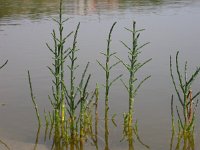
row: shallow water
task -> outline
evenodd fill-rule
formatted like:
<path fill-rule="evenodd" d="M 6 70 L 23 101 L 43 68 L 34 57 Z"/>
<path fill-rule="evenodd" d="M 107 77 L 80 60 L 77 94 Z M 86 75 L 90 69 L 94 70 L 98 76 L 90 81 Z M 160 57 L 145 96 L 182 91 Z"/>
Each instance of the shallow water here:
<path fill-rule="evenodd" d="M 104 80 L 102 71 L 96 63 L 96 59 L 103 59 L 99 53 L 105 49 L 107 36 L 109 29 L 114 21 L 118 21 L 113 33 L 112 50 L 117 52 L 120 57 L 126 59 L 126 51 L 119 41 L 122 40 L 129 42 L 130 38 L 124 27 L 131 27 L 133 20 L 137 21 L 137 27 L 147 29 L 142 32 L 140 42 L 150 42 L 150 44 L 143 49 L 141 60 L 150 58 L 154 59 L 140 71 L 139 76 L 144 77 L 147 73 L 153 76 L 146 83 L 139 92 L 136 98 L 135 109 L 135 118 L 138 119 L 140 135 L 144 142 L 148 144 L 152 150 L 161 150 L 169 149 L 169 145 L 171 133 L 170 106 L 170 98 L 174 90 L 171 82 L 169 70 L 169 55 L 175 56 L 176 51 L 180 50 L 180 57 L 182 61 L 189 60 L 189 64 L 193 69 L 200 64 L 199 55 L 200 57 L 200 2 L 197 0 L 175 0 L 171 1 L 167 0 L 109 0 L 87 0 L 83 1 L 79 0 L 68 0 L 64 2 L 65 17 L 72 17 L 65 27 L 66 34 L 75 28 L 79 21 L 81 25 L 78 40 L 78 46 L 80 49 L 80 64 L 86 64 L 88 60 L 91 62 L 90 71 L 93 75 L 90 87 L 92 90 L 97 82 L 102 83 Z M 28 0 L 24 1 L 20 0 L 13 1 L 9 0 L 0 0 L 0 62 L 2 65 L 5 60 L 9 60 L 7 66 L 0 71 L 0 104 L 6 104 L 0 107 L 0 138 L 16 149 L 16 147 L 24 147 L 24 149 L 32 149 L 35 141 L 35 137 L 37 130 L 37 122 L 30 96 L 29 87 L 27 77 L 27 70 L 30 70 L 32 78 L 33 86 L 39 108 L 43 112 L 44 107 L 50 108 L 47 95 L 51 93 L 51 77 L 47 68 L 51 63 L 51 56 L 45 45 L 46 42 L 51 42 L 50 32 L 57 27 L 50 17 L 56 17 L 58 13 L 58 3 L 54 0 L 42 0 L 34 1 Z M 128 107 L 127 94 L 122 84 L 117 81 L 111 92 L 110 110 L 121 118 L 123 113 Z M 127 142 L 120 143 L 122 130 L 111 125 L 110 138 L 110 145 L 112 149 L 127 149 Z M 113 70 L 113 74 L 124 72 L 121 67 Z M 200 125 L 197 116 L 196 137 L 199 132 Z M 200 83 L 196 82 L 193 88 L 195 91 L 199 89 Z M 39 144 L 45 147 L 43 140 L 43 134 L 41 134 Z M 136 149 L 144 149 L 141 145 L 136 142 Z M 100 105 L 100 111 L 103 110 L 103 98 Z M 196 149 L 200 149 L 200 145 L 196 143 Z M 45 144 L 49 147 L 50 143 Z M 103 125 L 100 131 L 103 131 Z M 127 78 L 125 73 L 124 78 Z"/>

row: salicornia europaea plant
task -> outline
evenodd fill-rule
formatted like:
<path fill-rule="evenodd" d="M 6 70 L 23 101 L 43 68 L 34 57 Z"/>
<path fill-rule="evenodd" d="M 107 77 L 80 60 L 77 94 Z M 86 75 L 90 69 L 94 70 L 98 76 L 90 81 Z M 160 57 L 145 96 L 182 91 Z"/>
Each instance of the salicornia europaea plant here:
<path fill-rule="evenodd" d="M 102 52 L 101 54 L 105 56 L 106 60 L 105 64 L 104 66 L 101 62 L 97 61 L 98 63 L 105 72 L 105 77 L 106 79 L 104 87 L 105 87 L 105 119 L 104 117 L 105 121 L 105 150 L 107 150 L 109 149 L 108 144 L 109 146 L 108 139 L 109 141 L 108 137 L 109 133 L 108 123 L 109 115 L 108 117 L 109 105 L 109 95 L 110 89 L 113 83 L 123 75 L 120 75 L 118 76 L 112 80 L 110 80 L 110 75 L 112 67 L 113 69 L 118 63 L 119 65 L 120 61 L 118 61 L 115 63 L 111 65 L 110 63 L 110 59 L 117 53 L 115 52 L 111 53 L 110 51 L 111 37 L 113 29 L 116 24 L 116 21 L 112 26 L 109 33 L 107 41 L 107 48 L 105 53 Z"/>
<path fill-rule="evenodd" d="M 122 41 L 120 42 L 126 47 L 124 48 L 128 49 L 128 63 L 127 63 L 119 58 L 117 57 L 122 63 L 124 67 L 125 67 L 129 74 L 129 78 L 126 84 L 125 81 L 121 79 L 122 82 L 128 93 L 129 97 L 129 108 L 128 113 L 125 113 L 124 116 L 124 136 L 128 139 L 129 143 L 129 149 L 133 149 L 131 145 L 133 145 L 133 121 L 134 105 L 134 101 L 136 94 L 138 90 L 145 81 L 151 77 L 149 76 L 145 77 L 144 79 L 139 82 L 138 81 L 138 77 L 136 77 L 136 73 L 147 63 L 152 59 L 149 59 L 143 62 L 141 62 L 137 59 L 140 59 L 138 58 L 141 52 L 140 50 L 146 45 L 149 43 L 146 43 L 142 45 L 139 46 L 138 43 L 138 39 L 140 35 L 140 33 L 139 32 L 143 30 L 136 30 L 136 22 L 133 22 L 132 27 L 132 29 L 124 28 L 132 34 L 132 39 L 130 47 L 129 45 Z"/>
<path fill-rule="evenodd" d="M 189 132 L 193 131 L 194 127 L 195 119 L 195 112 L 198 102 L 199 101 L 195 99 L 199 96 L 200 92 L 200 91 L 193 95 L 192 90 L 192 84 L 196 79 L 200 71 L 200 67 L 199 67 L 192 73 L 190 77 L 188 77 L 188 73 L 187 72 L 188 68 L 187 65 L 188 65 L 186 60 L 184 68 L 184 73 L 181 73 L 179 66 L 179 52 L 177 52 L 176 55 L 176 68 L 177 78 L 174 77 L 172 65 L 172 59 L 170 55 L 170 72 L 173 84 L 181 107 L 182 111 L 179 110 L 177 106 L 176 105 L 176 110 L 178 118 L 178 123 L 183 132 Z M 171 100 L 172 102 L 173 100 L 173 96 Z M 196 104 L 193 103 L 196 101 Z M 175 82 L 177 81 L 178 83 Z M 172 105 L 171 108 L 173 105 L 172 103 Z"/>
<path fill-rule="evenodd" d="M 76 64 L 77 58 L 76 53 L 79 49 L 77 47 L 77 39 L 78 31 L 80 26 L 80 22 L 77 27 L 75 32 L 74 37 L 73 43 L 71 48 L 69 49 L 70 51 L 69 57 L 70 63 L 68 66 L 68 67 L 70 74 L 70 81 L 69 85 L 70 89 L 67 89 L 67 87 L 65 87 L 65 96 L 67 103 L 67 111 L 69 115 L 70 119 L 69 117 L 71 138 L 70 136 L 71 142 L 71 149 L 76 144 L 72 142 L 74 142 L 78 141 L 77 136 L 78 127 L 77 126 L 79 122 L 80 140 L 80 147 L 83 147 L 84 139 L 84 135 L 87 133 L 84 133 L 84 111 L 87 104 L 88 93 L 87 89 L 88 85 L 91 75 L 89 74 L 86 79 L 86 82 L 85 79 L 86 73 L 88 69 L 89 63 L 87 63 L 87 64 L 83 73 L 82 72 L 81 80 L 78 87 L 75 84 L 75 70 L 80 66 Z M 76 112 L 77 108 L 80 108 L 79 114 L 80 115 L 76 116 Z M 79 98 L 77 98 L 77 97 L 79 93 Z"/>
<path fill-rule="evenodd" d="M 87 110 L 89 105 L 87 100 L 89 95 L 88 90 L 88 85 L 91 75 L 86 75 L 88 68 L 89 64 L 88 62 L 82 74 L 81 81 L 77 87 L 75 82 L 76 76 L 76 69 L 78 68 L 77 61 L 77 54 L 76 54 L 78 50 L 77 45 L 77 37 L 80 24 L 78 24 L 73 36 L 73 42 L 71 47 L 65 48 L 66 41 L 74 32 L 70 32 L 67 36 L 64 37 L 63 32 L 64 29 L 63 24 L 69 19 L 63 20 L 62 17 L 62 0 L 60 0 L 59 20 L 53 19 L 58 25 L 58 35 L 54 29 L 52 33 L 53 42 L 53 46 L 46 44 L 48 48 L 53 54 L 53 63 L 52 67 L 48 67 L 53 76 L 52 96 L 49 96 L 49 99 L 53 108 L 53 111 L 48 113 L 49 115 L 48 117 L 45 111 L 45 116 L 46 126 L 50 125 L 50 131 L 49 136 L 51 137 L 53 130 L 54 132 L 54 136 L 52 148 L 60 149 L 61 148 L 70 146 L 70 149 L 73 149 L 78 146 L 82 149 L 83 145 L 89 130 L 86 131 L 86 128 L 90 128 L 92 122 L 90 115 L 90 111 Z M 32 90 L 32 88 L 29 71 L 28 73 L 30 89 L 31 91 L 31 96 L 34 103 L 39 124 L 41 123 Z M 64 82 L 64 76 L 67 74 L 69 78 L 69 82 Z M 68 75 L 65 71 L 65 65 L 68 61 L 66 68 L 68 67 Z M 78 108 L 81 110 L 78 112 Z M 78 144 L 80 141 L 80 146 Z"/>
<path fill-rule="evenodd" d="M 74 32 L 70 32 L 66 37 L 63 33 L 64 29 L 64 22 L 69 19 L 63 20 L 62 15 L 62 0 L 60 0 L 59 20 L 53 19 L 58 25 L 58 30 L 52 30 L 53 45 L 47 44 L 48 49 L 53 53 L 53 63 L 51 67 L 48 67 L 53 77 L 52 93 L 49 97 L 53 110 L 46 113 L 45 109 L 44 117 L 46 122 L 45 137 L 46 142 L 46 136 L 48 126 L 50 126 L 49 139 L 53 136 L 53 140 L 52 149 L 68 149 L 72 150 L 77 149 L 83 150 L 84 148 L 85 142 L 90 136 L 98 150 L 98 110 L 99 91 L 97 85 L 94 92 L 90 95 L 88 91 L 88 87 L 91 75 L 87 73 L 89 65 L 89 61 L 86 65 L 82 74 L 78 73 L 77 69 L 79 68 L 78 59 L 78 33 L 80 26 L 79 22 Z M 128 71 L 129 77 L 127 84 L 122 80 L 123 83 L 129 94 L 129 111 L 124 116 L 124 134 L 129 142 L 129 149 L 133 149 L 133 134 L 135 135 L 138 141 L 147 147 L 140 139 L 138 135 L 137 122 L 133 127 L 134 99 L 137 92 L 140 87 L 150 76 L 148 76 L 139 82 L 136 76 L 137 71 L 152 59 L 149 59 L 143 62 L 138 62 L 138 57 L 141 52 L 140 49 L 148 43 L 138 46 L 137 41 L 139 37 L 139 33 L 135 29 L 135 22 L 133 22 L 133 30 L 125 28 L 132 33 L 132 44 L 130 47 L 122 41 L 122 44 L 129 50 L 128 55 L 129 61 L 127 64 L 119 58 L 115 56 L 116 52 L 111 52 L 111 38 L 113 30 L 116 24 L 116 21 L 111 27 L 108 35 L 106 51 L 101 53 L 105 58 L 105 63 L 97 62 L 104 71 L 105 75 L 105 82 L 103 86 L 105 87 L 105 112 L 104 116 L 105 134 L 105 150 L 109 150 L 109 120 L 112 120 L 115 125 L 114 116 L 109 119 L 109 110 L 110 90 L 114 82 L 115 82 L 123 75 L 118 75 L 113 78 L 111 74 L 113 68 L 114 68 L 120 63 L 122 63 Z M 41 123 L 33 94 L 30 75 L 28 71 L 29 82 L 32 100 L 34 104 L 39 124 Z M 73 37 L 72 44 L 69 48 L 65 48 L 66 43 L 71 34 Z M 77 75 L 81 75 L 80 81 L 77 85 Z M 112 63 L 113 58 L 118 60 Z M 95 111 L 95 115 L 93 115 L 93 111 Z"/>
<path fill-rule="evenodd" d="M 76 92 L 75 83 L 75 77 L 74 73 L 78 66 L 75 63 L 77 59 L 76 54 L 77 50 L 78 52 L 77 45 L 77 37 L 78 31 L 80 24 L 80 22 L 77 27 L 76 31 L 74 35 L 74 39 L 73 41 L 72 48 L 70 48 L 71 53 L 70 53 L 69 57 L 70 59 L 70 63 L 72 64 L 68 65 L 68 66 L 70 73 L 70 88 L 69 93 L 66 89 L 66 99 L 69 107 L 68 112 L 70 116 L 70 127 L 71 137 L 72 141 L 71 142 L 75 140 L 76 128 L 76 115 L 75 117 L 76 104 L 75 97 L 76 99 L 75 90 Z M 72 142 L 71 147 L 73 147 L 74 143 L 73 144 Z"/>
<path fill-rule="evenodd" d="M 46 44 L 48 48 L 53 54 L 54 63 L 52 68 L 48 67 L 54 77 L 52 89 L 53 97 L 52 99 L 49 95 L 49 98 L 54 109 L 54 110 L 55 128 L 57 132 L 59 132 L 60 124 L 61 122 L 62 131 L 61 129 L 62 135 L 63 137 L 64 135 L 64 127 L 66 122 L 65 115 L 65 98 L 64 79 L 64 63 L 66 59 L 70 53 L 69 49 L 65 49 L 64 46 L 68 37 L 73 33 L 71 32 L 66 36 L 64 38 L 63 31 L 64 27 L 63 26 L 64 22 L 68 21 L 68 19 L 64 20 L 63 21 L 62 14 L 62 0 L 60 0 L 59 18 L 58 20 L 54 19 L 53 19 L 58 25 L 59 30 L 57 31 L 59 32 L 57 36 L 55 30 L 53 30 L 52 35 L 52 36 L 54 43 L 53 48 L 50 47 L 49 44 Z"/>
<path fill-rule="evenodd" d="M 176 55 L 175 63 L 176 77 L 173 72 L 173 67 L 172 58 L 170 55 L 170 72 L 172 80 L 173 86 L 174 86 L 178 101 L 179 105 L 180 103 L 181 112 L 177 105 L 176 109 L 178 120 L 178 128 L 177 137 L 175 147 L 176 150 L 183 149 L 185 150 L 188 149 L 194 150 L 194 137 L 193 132 L 194 134 L 195 118 L 195 113 L 198 103 L 198 99 L 196 98 L 200 95 L 200 91 L 193 95 L 192 90 L 192 84 L 196 79 L 199 74 L 200 70 L 199 66 L 193 73 L 192 72 L 190 77 L 188 77 L 188 65 L 187 61 L 185 62 L 183 71 L 185 72 L 181 73 L 179 66 L 179 52 L 177 52 Z M 174 149 L 173 148 L 175 131 L 175 127 L 174 104 L 174 97 L 172 94 L 171 101 L 171 110 L 172 130 L 172 136 L 170 146 L 170 150 Z"/>

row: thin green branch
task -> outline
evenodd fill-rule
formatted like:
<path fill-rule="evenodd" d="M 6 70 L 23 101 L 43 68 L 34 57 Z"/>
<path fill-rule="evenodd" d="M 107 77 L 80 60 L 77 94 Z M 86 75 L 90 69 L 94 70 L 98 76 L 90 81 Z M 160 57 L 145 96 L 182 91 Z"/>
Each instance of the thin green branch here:
<path fill-rule="evenodd" d="M 30 89 L 32 102 L 33 102 L 36 113 L 38 121 L 38 125 L 41 126 L 41 122 L 39 113 L 37 103 L 36 105 L 34 94 L 33 96 L 33 91 L 32 86 L 31 79 L 29 71 L 28 72 L 28 77 Z"/>
<path fill-rule="evenodd" d="M 179 92 L 177 88 L 173 74 L 172 67 L 172 59 L 170 55 L 170 72 L 173 84 L 176 92 L 179 100 L 182 106 L 184 106 L 183 100 L 182 100 Z"/>

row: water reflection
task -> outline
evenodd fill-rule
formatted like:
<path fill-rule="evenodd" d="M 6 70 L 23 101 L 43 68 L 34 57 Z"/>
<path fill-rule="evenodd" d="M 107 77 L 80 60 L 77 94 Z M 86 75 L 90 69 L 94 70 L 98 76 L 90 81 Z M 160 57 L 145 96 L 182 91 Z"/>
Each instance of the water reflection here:
<path fill-rule="evenodd" d="M 148 13 L 153 11 L 156 9 L 163 9 L 163 6 L 178 7 L 182 7 L 191 3 L 193 3 L 189 1 L 179 0 L 174 1 L 162 0 L 133 0 L 135 1 L 129 0 L 68 0 L 64 2 L 66 12 L 64 13 L 71 15 L 77 15 L 100 14 L 108 14 L 112 12 L 115 13 L 121 13 L 127 10 L 130 12 L 137 12 Z M 57 14 L 57 9 L 58 11 L 59 6 L 56 0 L 36 0 L 38 1 L 28 0 L 25 1 L 21 0 L 17 0 L 13 2 L 12 0 L 8 0 L 5 2 L 4 0 L 0 0 L 0 19 L 8 20 L 15 19 L 19 19 L 28 17 L 28 18 L 33 20 L 35 19 L 39 19 L 44 16 L 47 16 Z"/>

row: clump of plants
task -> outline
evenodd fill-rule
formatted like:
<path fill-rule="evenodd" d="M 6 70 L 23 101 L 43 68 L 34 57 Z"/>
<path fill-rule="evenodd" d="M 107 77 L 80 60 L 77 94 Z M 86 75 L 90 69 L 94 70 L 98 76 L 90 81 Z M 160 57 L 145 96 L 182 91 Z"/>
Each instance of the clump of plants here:
<path fill-rule="evenodd" d="M 181 142 L 183 139 L 183 147 L 188 147 L 188 146 L 194 149 L 194 140 L 193 135 L 195 127 L 195 116 L 196 110 L 198 103 L 198 99 L 196 98 L 200 95 L 200 91 L 196 93 L 193 93 L 192 89 L 192 85 L 196 80 L 200 72 L 200 67 L 196 67 L 198 68 L 188 77 L 188 64 L 186 60 L 183 70 L 182 68 L 183 72 L 182 74 L 179 63 L 179 52 L 177 52 L 176 55 L 175 63 L 176 77 L 173 72 L 173 67 L 172 58 L 170 55 L 170 72 L 174 88 L 177 96 L 177 100 L 179 105 L 176 106 L 177 126 L 178 126 L 178 141 L 175 148 L 179 149 L 180 147 Z M 172 142 L 174 137 L 176 127 L 174 111 L 174 97 L 172 94 L 171 101 L 171 107 L 172 127 L 172 132 L 171 149 L 173 144 Z"/>
<path fill-rule="evenodd" d="M 64 37 L 64 23 L 69 19 L 63 20 L 62 11 L 62 0 L 60 0 L 59 19 L 53 19 L 58 25 L 58 31 L 53 30 L 52 34 L 53 44 L 46 44 L 52 55 L 53 61 L 52 66 L 48 67 L 49 70 L 52 75 L 52 94 L 48 96 L 52 108 L 49 112 L 45 109 L 44 116 L 46 124 L 45 135 L 45 142 L 47 138 L 48 129 L 49 127 L 49 138 L 53 137 L 52 149 L 62 150 L 67 149 L 73 150 L 76 149 L 84 149 L 85 142 L 90 138 L 97 149 L 98 149 L 98 124 L 99 122 L 98 111 L 99 91 L 98 84 L 93 92 L 88 92 L 88 86 L 92 75 L 87 73 L 89 65 L 89 61 L 86 65 L 84 69 L 79 82 L 77 80 L 77 70 L 80 66 L 77 62 L 78 58 L 78 33 L 80 26 L 79 22 L 75 30 L 75 31 L 70 32 Z M 138 90 L 145 81 L 150 78 L 150 75 L 139 81 L 139 80 L 136 74 L 144 65 L 148 63 L 151 59 L 141 62 L 139 60 L 140 50 L 149 43 L 138 46 L 138 39 L 142 30 L 135 30 L 135 21 L 133 23 L 132 29 L 124 28 L 131 33 L 132 37 L 131 46 L 122 41 L 121 43 L 128 49 L 128 62 L 123 61 L 118 57 L 116 56 L 116 52 L 111 52 L 111 40 L 113 30 L 117 22 L 114 22 L 110 29 L 108 36 L 106 50 L 101 53 L 105 58 L 105 63 L 98 61 L 97 62 L 103 70 L 105 74 L 105 81 L 104 85 L 105 91 L 104 98 L 105 102 L 104 121 L 105 133 L 104 131 L 105 150 L 109 150 L 109 121 L 111 120 L 115 124 L 113 115 L 110 120 L 109 107 L 110 91 L 113 84 L 122 77 L 122 73 L 113 78 L 111 78 L 112 69 L 116 67 L 118 64 L 122 63 L 129 75 L 128 81 L 121 80 L 129 95 L 129 107 L 128 112 L 124 114 L 124 126 L 123 135 L 128 141 L 130 150 L 134 149 L 133 145 L 134 137 L 136 135 L 137 140 L 146 147 L 150 148 L 142 142 L 139 137 L 138 132 L 137 121 L 134 126 L 133 120 L 134 116 L 134 100 Z M 32 100 L 36 113 L 39 128 L 37 134 L 36 143 L 38 143 L 38 135 L 40 131 L 41 121 L 40 116 L 33 91 L 30 74 L 28 70 L 28 76 Z M 71 37 L 73 38 L 72 45 L 66 48 L 66 44 Z M 117 61 L 110 63 L 113 58 Z"/>
<path fill-rule="evenodd" d="M 92 125 L 91 110 L 93 106 L 93 98 L 88 91 L 88 86 L 91 76 L 87 74 L 89 64 L 88 62 L 82 74 L 80 82 L 77 86 L 75 82 L 76 76 L 76 71 L 79 66 L 77 63 L 77 54 L 78 50 L 77 45 L 78 31 L 80 26 L 80 22 L 77 26 L 75 32 L 71 32 L 67 35 L 65 37 L 63 33 L 64 27 L 64 23 L 69 19 L 63 20 L 62 13 L 62 0 L 60 0 L 59 20 L 53 19 L 58 25 L 58 35 L 54 29 L 52 33 L 53 42 L 53 46 L 46 44 L 49 49 L 53 55 L 53 63 L 51 67 L 48 67 L 53 77 L 52 84 L 52 95 L 48 95 L 53 111 L 48 113 L 48 117 L 45 110 L 45 118 L 47 128 L 50 123 L 50 135 L 52 134 L 52 130 L 54 131 L 53 138 L 53 143 L 52 148 L 61 149 L 70 147 L 71 150 L 76 149 L 74 148 L 82 149 L 87 138 L 87 136 L 92 134 L 91 125 Z M 31 81 L 30 73 L 28 71 L 29 82 L 32 100 L 35 108 L 39 126 L 41 125 L 41 122 L 39 113 L 33 92 Z M 73 36 L 73 42 L 70 48 L 65 48 L 65 44 L 70 36 Z M 69 78 L 69 82 L 65 82 L 66 76 L 70 77 Z M 65 68 L 68 68 L 67 73 L 65 72 Z M 68 64 L 65 63 L 68 59 Z"/>

